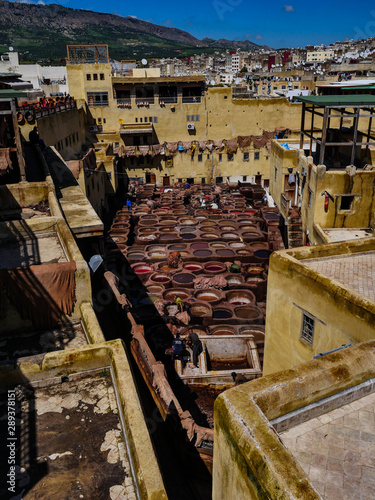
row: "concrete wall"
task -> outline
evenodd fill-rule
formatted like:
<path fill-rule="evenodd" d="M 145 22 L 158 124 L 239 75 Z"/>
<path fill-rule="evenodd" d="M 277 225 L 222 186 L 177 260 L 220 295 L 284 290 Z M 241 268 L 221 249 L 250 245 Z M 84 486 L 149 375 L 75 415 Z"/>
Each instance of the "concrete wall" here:
<path fill-rule="evenodd" d="M 213 479 L 213 500 L 241 500 L 255 499 L 268 500 L 311 500 L 321 498 L 309 481 L 305 473 L 279 438 L 270 421 L 345 390 L 373 378 L 375 374 L 375 341 L 370 341 L 298 366 L 297 368 L 267 376 L 244 384 L 224 392 L 215 400 L 215 437 Z"/>
<path fill-rule="evenodd" d="M 265 375 L 281 370 L 289 369 L 301 363 L 312 359 L 314 355 L 327 351 L 348 343 L 356 343 L 374 338 L 375 304 L 365 297 L 355 292 L 348 286 L 333 280 L 305 266 L 303 261 L 308 258 L 314 258 L 353 254 L 368 251 L 374 251 L 375 247 L 373 239 L 311 247 L 304 247 L 294 250 L 276 252 L 271 256 L 268 281 L 266 334 L 263 371 Z M 315 319 L 314 337 L 312 346 L 300 338 L 303 318 L 306 313 Z"/>

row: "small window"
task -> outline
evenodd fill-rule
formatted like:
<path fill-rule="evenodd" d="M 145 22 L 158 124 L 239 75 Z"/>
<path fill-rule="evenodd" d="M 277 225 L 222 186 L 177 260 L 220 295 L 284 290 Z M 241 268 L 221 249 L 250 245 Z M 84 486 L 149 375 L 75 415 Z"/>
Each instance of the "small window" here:
<path fill-rule="evenodd" d="M 102 119 L 100 118 L 98 118 L 98 124 L 101 124 L 102 123 Z"/>
<path fill-rule="evenodd" d="M 276 166 L 275 167 L 275 182 L 277 179 L 277 170 L 278 170 Z"/>
<path fill-rule="evenodd" d="M 245 175 L 243 176 L 242 177 L 242 181 L 245 182 L 247 181 L 247 176 Z"/>
<path fill-rule="evenodd" d="M 105 78 L 103 73 L 100 73 L 100 80 L 104 80 Z"/>
<path fill-rule="evenodd" d="M 346 195 L 342 195 L 344 196 L 341 196 L 340 210 L 350 211 L 354 208 L 353 207 L 354 196 Z"/>
<path fill-rule="evenodd" d="M 139 165 L 144 165 L 144 158 L 145 157 L 141 156 L 139 158 Z"/>
<path fill-rule="evenodd" d="M 190 185 L 194 184 L 194 178 L 187 178 L 187 183 L 191 184 Z"/>
<path fill-rule="evenodd" d="M 148 117 L 144 117 L 144 121 L 145 123 L 149 121 Z"/>
<path fill-rule="evenodd" d="M 210 158 L 210 154 L 207 154 L 207 160 L 211 159 Z"/>
<path fill-rule="evenodd" d="M 308 206 L 311 207 L 312 197 L 312 192 L 309 188 L 308 201 Z"/>
<path fill-rule="evenodd" d="M 223 183 L 223 177 L 219 176 L 221 177 L 216 177 L 216 183 Z"/>
<path fill-rule="evenodd" d="M 87 81 L 91 81 L 91 74 L 86 74 L 86 79 Z"/>
<path fill-rule="evenodd" d="M 234 154 L 232 153 L 228 153 L 227 157 L 228 161 L 233 161 L 234 159 Z"/>
<path fill-rule="evenodd" d="M 138 118 L 135 118 L 135 123 L 138 123 Z"/>
<path fill-rule="evenodd" d="M 141 118 L 139 120 L 141 124 L 143 122 L 143 118 Z"/>
<path fill-rule="evenodd" d="M 153 121 L 154 123 L 158 123 L 158 117 L 153 117 Z"/>
<path fill-rule="evenodd" d="M 119 142 L 115 142 L 114 147 L 117 148 L 119 147 Z"/>
<path fill-rule="evenodd" d="M 260 154 L 259 152 L 255 152 L 254 155 L 254 160 L 259 160 L 260 158 Z"/>
<path fill-rule="evenodd" d="M 243 161 L 249 161 L 249 152 L 245 152 L 243 155 Z"/>
<path fill-rule="evenodd" d="M 306 314 L 303 314 L 302 322 L 301 335 L 301 339 L 302 339 L 312 346 L 313 345 L 314 329 L 315 322 L 313 318 Z"/>
<path fill-rule="evenodd" d="M 222 155 L 223 154 L 219 153 L 219 162 L 223 161 L 222 160 Z"/>
<path fill-rule="evenodd" d="M 98 75 L 97 74 L 93 74 L 93 80 L 98 80 Z"/>
<path fill-rule="evenodd" d="M 225 99 L 227 99 L 229 97 L 225 95 L 224 98 Z"/>
<path fill-rule="evenodd" d="M 198 154 L 198 155 L 197 159 L 198 157 L 198 162 L 202 162 L 202 159 L 203 155 L 202 154 Z"/>
<path fill-rule="evenodd" d="M 205 184 L 206 183 L 205 178 L 202 178 L 201 180 L 201 184 Z"/>
<path fill-rule="evenodd" d="M 178 178 L 178 182 L 181 183 L 182 183 L 182 178 Z"/>
<path fill-rule="evenodd" d="M 149 122 L 153 123 L 151 122 L 153 122 L 153 117 L 149 117 Z"/>
<path fill-rule="evenodd" d="M 103 123 L 106 123 L 106 118 L 103 118 Z"/>

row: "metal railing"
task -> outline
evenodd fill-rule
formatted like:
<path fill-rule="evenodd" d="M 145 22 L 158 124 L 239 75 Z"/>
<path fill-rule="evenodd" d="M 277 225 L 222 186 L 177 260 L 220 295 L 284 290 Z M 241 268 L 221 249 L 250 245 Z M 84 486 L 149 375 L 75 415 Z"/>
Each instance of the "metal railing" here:
<path fill-rule="evenodd" d="M 151 98 L 136 98 L 135 101 L 137 106 L 142 105 L 148 105 L 155 104 L 155 98 L 153 97 Z"/>
<path fill-rule="evenodd" d="M 177 104 L 178 100 L 178 97 L 163 97 L 159 96 L 159 104 L 163 104 L 161 103 L 168 104 Z"/>
<path fill-rule="evenodd" d="M 182 103 L 201 103 L 201 96 L 196 96 L 190 97 L 190 96 L 188 97 L 182 97 Z"/>

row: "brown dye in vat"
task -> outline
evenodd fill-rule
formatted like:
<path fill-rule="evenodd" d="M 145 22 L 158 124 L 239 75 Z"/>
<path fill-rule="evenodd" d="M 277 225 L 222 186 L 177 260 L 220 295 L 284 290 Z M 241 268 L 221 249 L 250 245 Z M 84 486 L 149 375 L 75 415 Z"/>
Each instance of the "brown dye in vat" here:
<path fill-rule="evenodd" d="M 233 257 L 235 254 L 232 250 L 228 249 L 220 249 L 218 250 L 217 251 L 217 255 L 218 255 L 222 257 Z"/>
<path fill-rule="evenodd" d="M 219 300 L 220 298 L 219 296 L 212 292 L 202 292 L 195 295 L 198 300 L 200 300 L 208 302 L 213 302 Z"/>
<path fill-rule="evenodd" d="M 200 250 L 207 249 L 208 247 L 208 243 L 195 243 L 191 245 L 191 249 L 194 250 Z"/>
<path fill-rule="evenodd" d="M 212 252 L 208 250 L 196 250 L 198 251 L 194 251 L 194 256 L 199 257 L 208 257 L 212 255 Z"/>
<path fill-rule="evenodd" d="M 212 430 L 214 426 L 214 403 L 216 399 L 223 391 L 223 389 L 215 389 L 215 388 L 198 385 L 193 385 L 189 384 L 190 391 L 194 391 L 194 401 L 200 410 L 204 419 L 200 422 L 198 421 L 199 424 L 204 426 L 208 425 Z"/>
<path fill-rule="evenodd" d="M 155 276 L 157 277 L 153 277 L 152 280 L 153 281 L 157 283 L 165 283 L 171 280 L 169 279 L 171 278 L 169 278 L 165 276 Z"/>
<path fill-rule="evenodd" d="M 195 278 L 195 275 L 188 273 L 179 273 L 181 274 L 176 274 L 173 278 L 175 282 L 184 284 L 188 283 L 192 283 Z"/>
<path fill-rule="evenodd" d="M 235 331 L 229 328 L 219 328 L 212 331 L 212 335 L 216 336 L 221 335 L 235 335 Z"/>
<path fill-rule="evenodd" d="M 173 290 L 173 289 L 164 294 L 165 301 L 166 300 L 174 300 L 177 296 L 181 298 L 181 300 L 186 300 L 189 296 L 188 294 L 180 290 Z"/>
<path fill-rule="evenodd" d="M 232 360 L 228 362 L 218 361 L 211 361 L 211 366 L 213 371 L 217 371 L 228 370 L 235 371 L 241 369 L 247 369 L 251 368 L 248 363 L 246 359 L 242 359 L 240 360 Z"/>
<path fill-rule="evenodd" d="M 205 305 L 194 304 L 196 305 L 192 305 L 189 310 L 190 315 L 193 316 L 200 317 L 205 316 L 210 313 L 210 309 L 209 308 L 204 306 Z"/>

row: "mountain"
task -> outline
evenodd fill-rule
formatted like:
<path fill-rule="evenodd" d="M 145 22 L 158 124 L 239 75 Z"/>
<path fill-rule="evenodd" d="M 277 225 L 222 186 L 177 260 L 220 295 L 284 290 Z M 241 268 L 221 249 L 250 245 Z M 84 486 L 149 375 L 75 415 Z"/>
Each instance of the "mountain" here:
<path fill-rule="evenodd" d="M 0 0 L 0 30 L 4 52 L 10 44 L 19 52 L 21 61 L 30 61 L 57 62 L 66 57 L 66 44 L 82 44 L 105 43 L 109 45 L 110 56 L 115 59 L 150 57 L 169 57 L 189 55 L 196 53 L 211 52 L 219 48 L 237 48 L 244 44 L 252 48 L 260 47 L 248 41 L 242 42 L 234 42 L 223 40 L 217 41 L 209 39 L 200 40 L 180 29 L 156 25 L 133 17 L 124 17 L 85 10 L 68 8 L 57 4 L 41 5 Z"/>
<path fill-rule="evenodd" d="M 205 46 L 216 48 L 229 49 L 235 50 L 238 49 L 249 51 L 262 48 L 267 49 L 271 49 L 267 45 L 260 46 L 248 40 L 241 41 L 233 40 L 222 39 L 216 40 L 209 38 L 205 38 L 200 42 L 203 42 Z"/>

